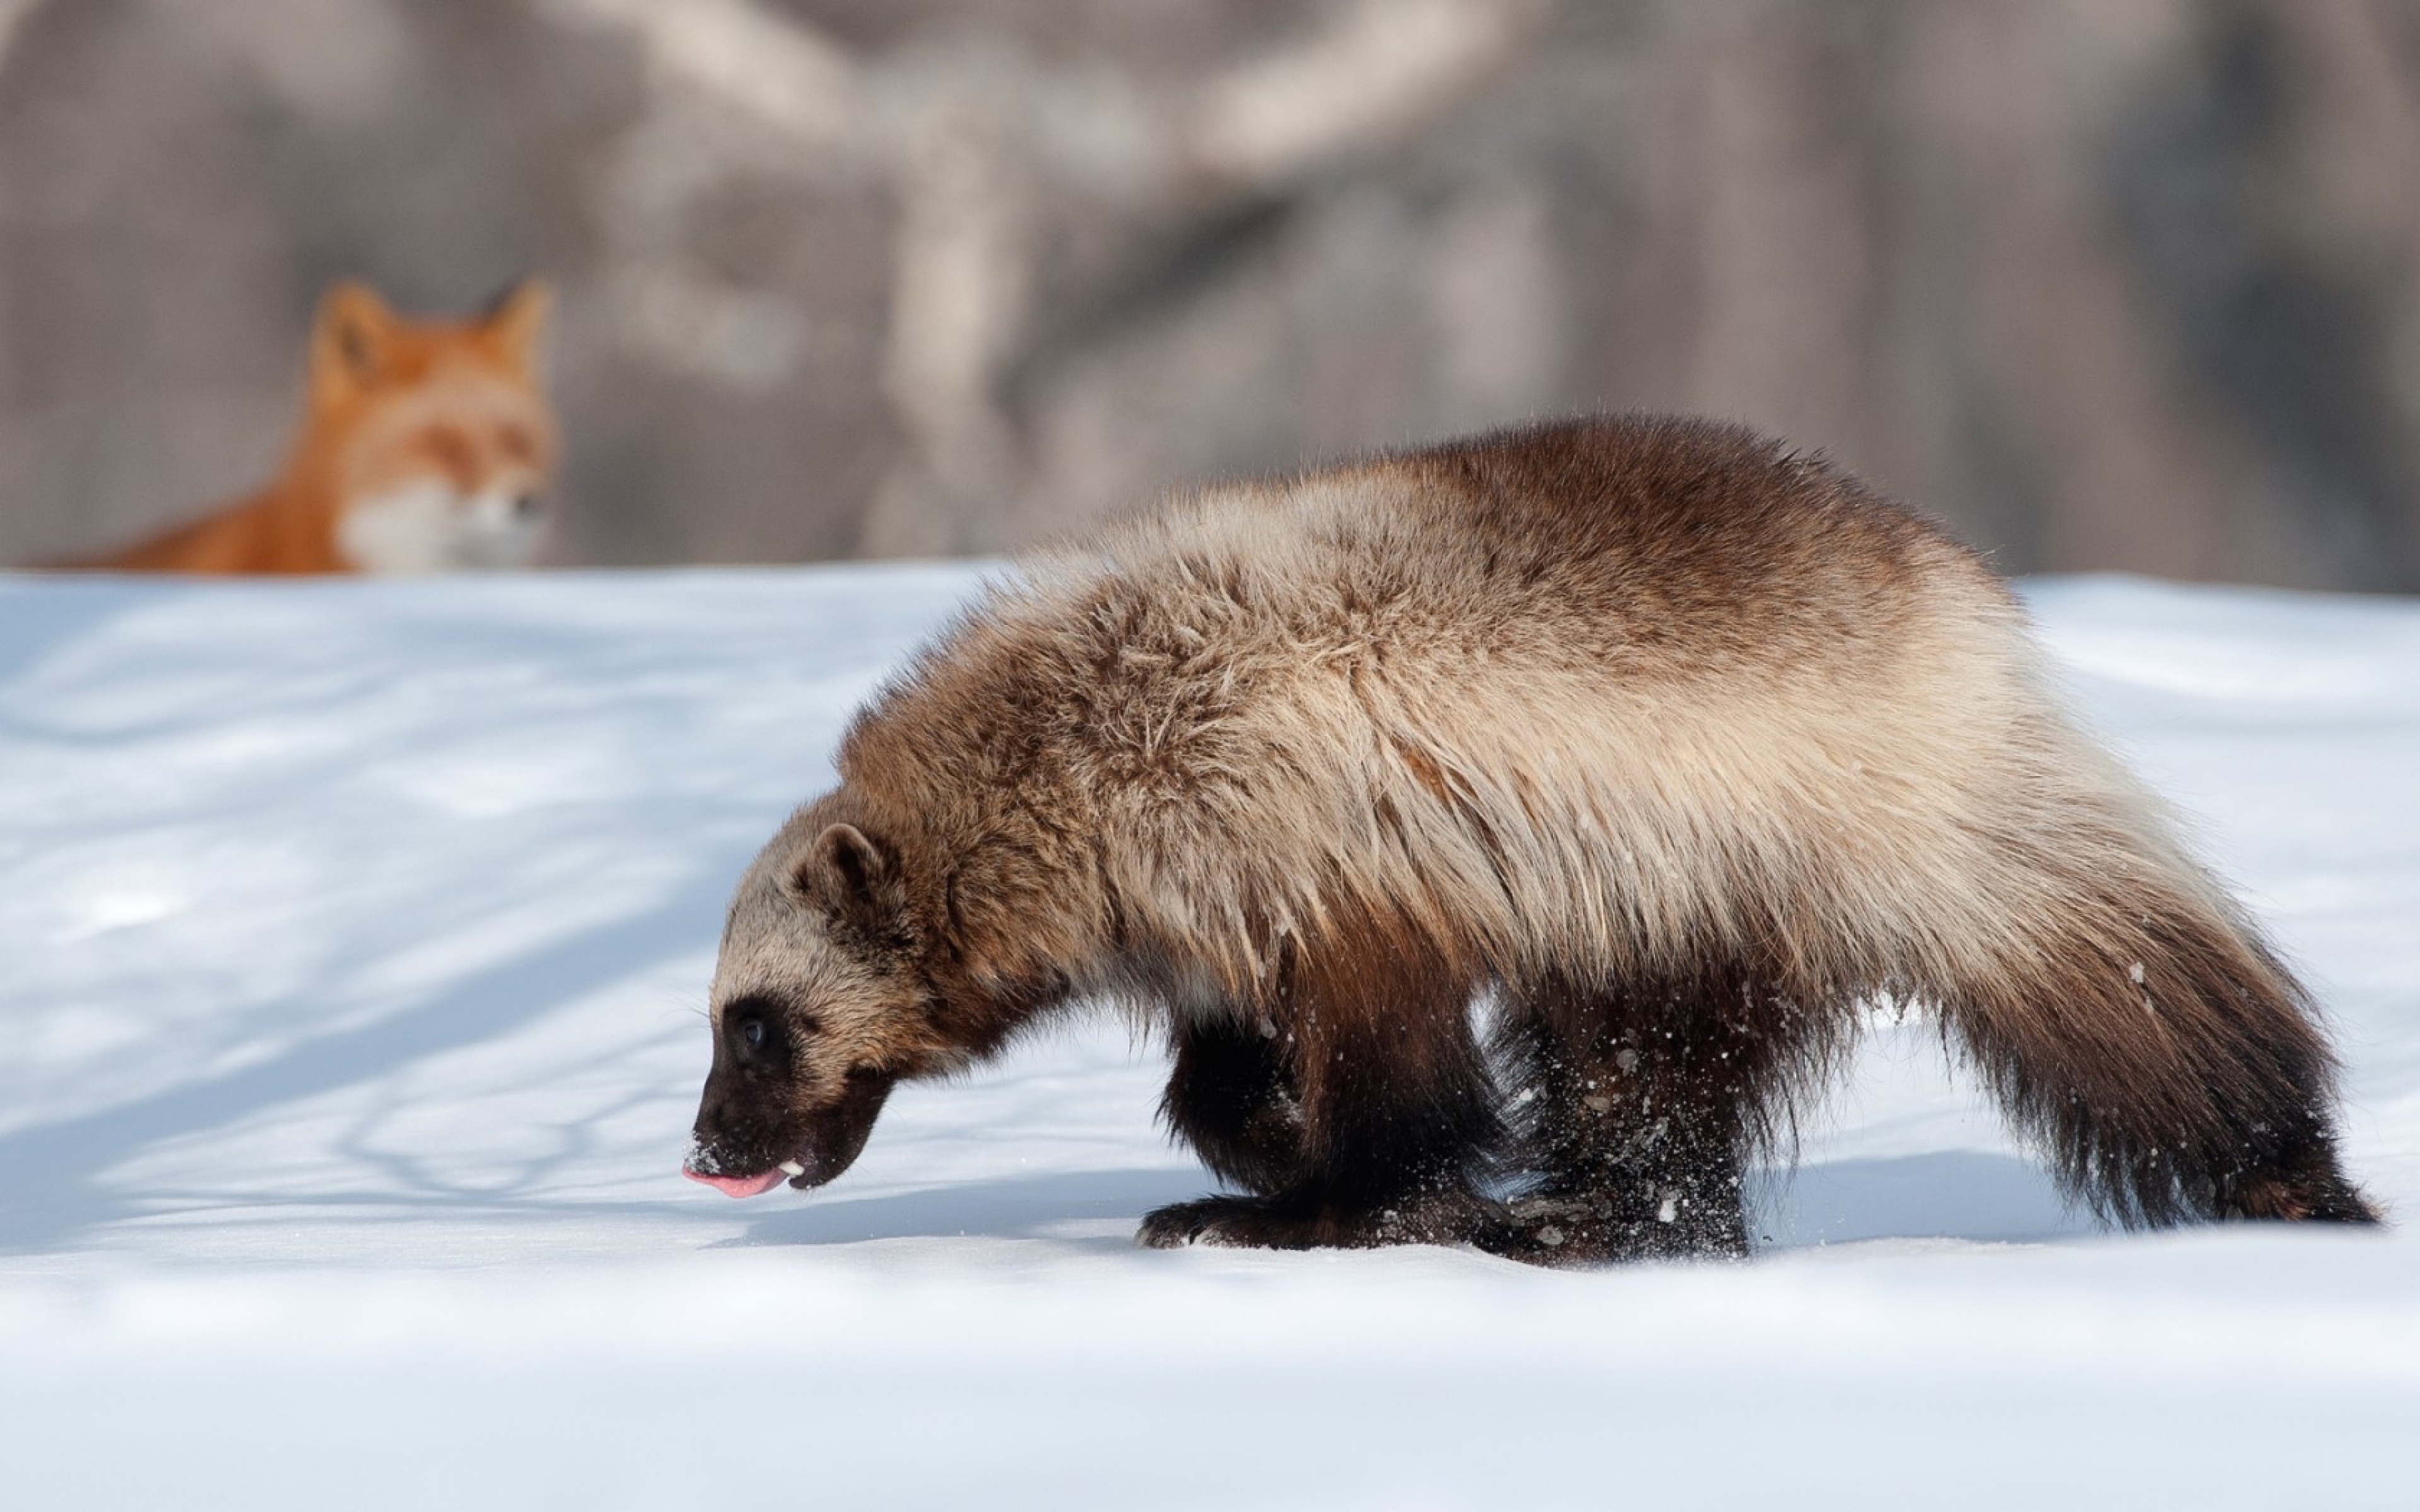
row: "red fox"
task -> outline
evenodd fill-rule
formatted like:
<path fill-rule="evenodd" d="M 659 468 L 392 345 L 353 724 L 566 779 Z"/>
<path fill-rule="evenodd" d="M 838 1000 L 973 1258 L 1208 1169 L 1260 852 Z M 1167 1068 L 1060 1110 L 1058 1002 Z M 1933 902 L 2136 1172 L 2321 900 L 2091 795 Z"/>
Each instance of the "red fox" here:
<path fill-rule="evenodd" d="M 72 563 L 89 569 L 226 574 L 408 573 L 527 566 L 542 543 L 548 520 L 544 499 L 556 461 L 557 431 L 536 371 L 535 351 L 551 297 L 539 282 L 520 283 L 480 318 L 463 322 L 417 322 L 400 318 L 366 285 L 348 281 L 331 288 L 321 301 L 311 338 L 306 414 L 282 472 L 262 490 L 200 519 L 165 532 L 118 552 Z"/>

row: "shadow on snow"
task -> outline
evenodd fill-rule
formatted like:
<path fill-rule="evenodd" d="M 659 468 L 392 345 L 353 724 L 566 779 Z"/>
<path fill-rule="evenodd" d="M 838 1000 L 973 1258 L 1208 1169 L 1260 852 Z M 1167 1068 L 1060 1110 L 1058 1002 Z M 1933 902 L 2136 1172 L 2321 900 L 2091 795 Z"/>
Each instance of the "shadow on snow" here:
<path fill-rule="evenodd" d="M 2013 1156 L 1971 1150 L 1897 1157 L 1838 1161 L 1805 1166 L 1794 1173 L 1762 1172 L 1752 1182 L 1751 1211 L 1760 1252 L 1890 1239 L 2035 1243 L 2098 1233 L 2102 1226 L 2063 1202 L 2042 1168 Z M 1205 1173 L 1182 1169 L 1121 1169 L 990 1179 L 909 1192 L 855 1198 L 827 1190 L 800 1207 L 779 1210 L 751 1223 L 745 1235 L 708 1247 L 775 1245 L 820 1246 L 911 1238 L 1065 1239 L 1068 1225 L 1111 1219 L 1131 1226 L 1152 1208 L 1202 1196 L 1214 1188 Z"/>
<path fill-rule="evenodd" d="M 691 887 L 657 908 L 609 922 L 456 981 L 423 1004 L 349 1029 L 313 1038 L 266 1061 L 160 1090 L 156 1094 L 0 1136 L 0 1254 L 34 1254 L 70 1247 L 75 1236 L 149 1212 L 151 1204 L 140 1189 L 112 1190 L 95 1178 L 154 1145 L 227 1126 L 259 1111 L 392 1074 L 410 1062 L 506 1035 L 582 994 L 600 989 L 696 946 L 719 923 L 720 894 Z"/>

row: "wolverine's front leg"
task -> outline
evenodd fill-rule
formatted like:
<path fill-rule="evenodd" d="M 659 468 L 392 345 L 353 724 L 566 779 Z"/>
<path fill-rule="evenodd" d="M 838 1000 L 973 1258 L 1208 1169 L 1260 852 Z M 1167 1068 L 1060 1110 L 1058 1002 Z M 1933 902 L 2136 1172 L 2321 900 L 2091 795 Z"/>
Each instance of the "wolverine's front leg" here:
<path fill-rule="evenodd" d="M 1161 1102 L 1161 1117 L 1219 1179 L 1250 1192 L 1267 1195 L 1296 1181 L 1304 1165 L 1302 1111 L 1278 1028 L 1268 1017 L 1240 1013 L 1192 1021 L 1178 1032 L 1174 1067 Z"/>
<path fill-rule="evenodd" d="M 1212 1197 L 1158 1210 L 1145 1219 L 1138 1242 L 1159 1248 L 1199 1242 L 1273 1248 L 1358 1247 L 1395 1242 L 1466 1242 L 1497 1212 L 1473 1185 L 1498 1134 L 1492 1086 L 1467 1024 L 1468 980 L 1443 970 L 1405 969 L 1402 954 L 1335 984 L 1362 989 L 1347 995 L 1312 976 L 1286 1002 L 1273 1037 L 1245 1029 L 1186 1040 L 1166 1107 L 1214 1168 L 1257 1195 Z M 1204 1146 L 1193 1130 L 1212 1134 Z"/>

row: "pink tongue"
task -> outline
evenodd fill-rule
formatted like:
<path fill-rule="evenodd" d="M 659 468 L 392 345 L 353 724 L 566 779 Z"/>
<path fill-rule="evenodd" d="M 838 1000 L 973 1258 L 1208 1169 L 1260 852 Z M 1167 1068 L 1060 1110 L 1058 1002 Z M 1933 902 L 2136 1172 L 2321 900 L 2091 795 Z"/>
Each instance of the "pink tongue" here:
<path fill-rule="evenodd" d="M 685 1166 L 682 1173 L 691 1180 L 715 1187 L 733 1198 L 742 1198 L 761 1194 L 780 1184 L 787 1178 L 778 1167 L 755 1177 L 746 1178 L 705 1174 Z"/>

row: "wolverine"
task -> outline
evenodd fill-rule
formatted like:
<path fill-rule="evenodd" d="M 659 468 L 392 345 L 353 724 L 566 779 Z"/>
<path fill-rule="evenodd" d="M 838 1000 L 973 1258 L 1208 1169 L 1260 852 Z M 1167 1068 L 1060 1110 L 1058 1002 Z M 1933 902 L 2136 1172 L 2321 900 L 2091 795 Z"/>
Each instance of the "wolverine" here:
<path fill-rule="evenodd" d="M 686 1170 L 733 1196 L 828 1182 L 855 1159 L 896 1082 L 955 1073 L 1082 1001 L 1122 1003 L 1173 1048 L 1162 1116 L 1231 1191 L 1150 1212 L 1140 1243 L 1303 1247 L 1446 1242 L 1550 1265 L 1747 1252 L 1744 1168 L 1789 1150 L 1794 1112 L 1827 1087 L 1874 1006 L 1924 1010 L 2071 1196 L 2128 1227 L 2224 1219 L 2378 1221 L 2337 1159 L 2332 1054 L 2308 997 L 2242 910 L 2186 852 L 2163 807 L 2064 714 L 2015 597 L 1972 551 L 1829 464 L 1725 424 L 1637 416 L 1544 424 L 1270 481 L 1215 487 L 1021 563 L 871 701 L 842 743 L 837 787 L 796 812 L 746 872 L 731 907 L 711 992 L 712 1057 Z"/>

